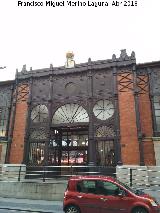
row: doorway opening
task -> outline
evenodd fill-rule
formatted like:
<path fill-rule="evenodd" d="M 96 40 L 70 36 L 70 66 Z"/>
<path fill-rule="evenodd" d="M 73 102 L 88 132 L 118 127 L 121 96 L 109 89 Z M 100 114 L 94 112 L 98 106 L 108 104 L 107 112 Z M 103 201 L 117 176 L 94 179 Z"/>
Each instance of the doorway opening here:
<path fill-rule="evenodd" d="M 114 141 L 112 140 L 99 140 L 96 142 L 97 158 L 97 165 L 100 166 L 105 166 L 105 167 L 109 166 L 114 167 L 115 165 L 115 158 Z"/>
<path fill-rule="evenodd" d="M 72 165 L 86 165 L 88 161 L 88 127 L 84 127 L 83 126 L 79 127 L 66 127 L 52 128 L 51 131 L 51 138 L 49 143 L 48 162 L 49 165 L 67 166 Z"/>

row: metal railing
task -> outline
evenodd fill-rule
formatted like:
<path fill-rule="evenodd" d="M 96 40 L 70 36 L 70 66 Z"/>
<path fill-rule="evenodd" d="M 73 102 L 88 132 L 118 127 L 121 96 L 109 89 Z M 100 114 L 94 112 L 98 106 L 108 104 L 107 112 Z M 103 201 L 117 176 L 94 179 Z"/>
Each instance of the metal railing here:
<path fill-rule="evenodd" d="M 115 168 L 111 167 L 110 168 L 97 166 L 44 166 L 42 167 L 27 167 L 26 177 L 24 178 L 29 179 L 42 179 L 43 183 L 44 182 L 54 179 L 67 179 L 72 176 L 79 175 L 105 175 L 114 176 L 115 172 Z M 41 170 L 38 169 L 41 168 Z"/>
<path fill-rule="evenodd" d="M 19 181 L 43 181 L 41 182 L 51 181 L 57 179 L 67 179 L 72 176 L 79 175 L 100 175 L 115 176 L 115 168 L 113 167 L 109 167 L 91 166 L 27 166 L 25 170 L 24 167 L 20 165 L 19 167 L 15 166 L 15 170 L 13 165 L 11 170 L 10 167 L 9 165 L 7 170 L 7 165 L 6 165 L 4 170 L 2 169 L 1 177 L 0 180 L 8 180 L 14 181 L 12 180 Z"/>
<path fill-rule="evenodd" d="M 154 167 L 154 169 L 134 168 L 118 168 L 116 173 L 116 168 L 112 167 L 92 166 L 36 166 L 27 166 L 23 165 L 17 166 L 7 164 L 6 166 L 4 163 L 3 168 L 0 165 L 0 180 L 3 181 L 17 181 L 21 182 L 23 181 L 28 182 L 26 181 L 33 182 L 39 181 L 42 182 L 51 182 L 57 180 L 67 180 L 69 177 L 77 175 L 99 175 L 112 176 L 127 184 L 132 187 L 151 186 L 160 186 L 160 167 Z"/>

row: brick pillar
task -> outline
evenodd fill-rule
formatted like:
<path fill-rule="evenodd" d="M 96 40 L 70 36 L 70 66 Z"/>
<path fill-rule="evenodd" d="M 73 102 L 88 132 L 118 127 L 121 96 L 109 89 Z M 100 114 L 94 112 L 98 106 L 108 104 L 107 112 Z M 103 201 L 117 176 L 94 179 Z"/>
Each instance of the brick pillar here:
<path fill-rule="evenodd" d="M 141 128 L 143 139 L 143 143 L 144 159 L 145 165 L 154 165 L 156 164 L 155 160 L 154 145 L 152 140 L 153 132 L 152 115 L 151 108 L 151 104 L 149 94 L 149 88 L 148 81 L 149 83 L 148 76 L 144 74 L 142 75 L 137 76 L 137 84 L 139 92 L 139 106 L 140 116 Z"/>
<path fill-rule="evenodd" d="M 129 71 L 125 70 L 126 71 L 122 71 L 117 74 L 118 86 L 118 92 L 119 106 L 120 126 L 120 138 L 122 161 L 123 164 L 138 165 L 140 164 L 140 160 L 139 145 L 137 133 L 136 117 L 135 104 L 135 100 L 133 90 L 133 75 L 132 71 L 128 70 Z"/>
<path fill-rule="evenodd" d="M 25 129 L 26 123 L 26 118 L 28 107 L 27 102 L 29 90 L 29 88 L 28 84 L 24 83 L 20 83 L 22 84 L 18 84 L 17 89 L 17 95 L 15 115 L 13 132 L 13 136 L 11 145 L 10 156 L 9 162 L 15 164 L 22 163 L 23 159 L 24 145 Z"/>

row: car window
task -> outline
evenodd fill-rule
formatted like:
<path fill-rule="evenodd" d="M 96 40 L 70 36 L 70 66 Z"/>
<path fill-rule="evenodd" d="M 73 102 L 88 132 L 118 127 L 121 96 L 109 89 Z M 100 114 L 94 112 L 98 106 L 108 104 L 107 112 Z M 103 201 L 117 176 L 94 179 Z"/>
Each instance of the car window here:
<path fill-rule="evenodd" d="M 95 194 L 96 192 L 96 181 L 89 180 L 85 180 L 83 181 L 79 181 L 77 184 L 77 190 L 78 192 L 87 193 L 91 193 Z"/>
<path fill-rule="evenodd" d="M 107 181 L 97 181 L 97 194 L 106 195 L 117 195 L 119 191 L 119 187 L 117 185 Z"/>

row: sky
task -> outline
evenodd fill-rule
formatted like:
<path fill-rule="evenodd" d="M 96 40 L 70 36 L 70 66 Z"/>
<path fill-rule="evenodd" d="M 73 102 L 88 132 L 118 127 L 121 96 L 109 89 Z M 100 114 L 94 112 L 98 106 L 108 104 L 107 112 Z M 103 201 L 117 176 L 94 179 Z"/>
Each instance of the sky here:
<path fill-rule="evenodd" d="M 86 6 L 68 6 L 66 1 L 54 0 L 50 2 L 62 2 L 65 6 L 46 6 L 46 0 L 34 1 L 35 2 L 42 2 L 44 6 L 24 6 L 26 0 L 21 1 L 23 5 L 18 7 L 18 0 L 0 0 L 0 67 L 6 66 L 6 69 L 0 69 L 0 81 L 10 80 L 15 78 L 16 68 L 20 71 L 25 63 L 27 70 L 34 69 L 48 68 L 51 63 L 55 67 L 64 65 L 66 60 L 66 52 L 73 51 L 75 55 L 74 59 L 76 63 L 80 63 L 87 62 L 89 57 L 94 61 L 99 60 L 111 59 L 113 54 L 119 57 L 121 49 L 126 49 L 129 56 L 133 50 L 135 51 L 137 63 L 142 63 L 160 60 L 160 0 L 137 0 L 137 6 L 129 6 L 129 2 L 136 5 L 136 1 L 126 1 L 128 6 L 124 6 L 125 0 L 118 1 L 122 3 L 118 6 L 112 6 L 113 0 L 100 1 L 96 0 L 83 0 L 78 2 L 86 3 Z M 109 6 L 102 6 L 96 7 L 87 5 L 92 4 L 96 5 L 97 2 L 107 2 Z M 72 3 L 77 2 L 77 0 L 73 0 Z M 33 2 L 33 0 L 28 0 L 28 2 Z"/>

